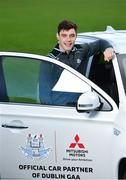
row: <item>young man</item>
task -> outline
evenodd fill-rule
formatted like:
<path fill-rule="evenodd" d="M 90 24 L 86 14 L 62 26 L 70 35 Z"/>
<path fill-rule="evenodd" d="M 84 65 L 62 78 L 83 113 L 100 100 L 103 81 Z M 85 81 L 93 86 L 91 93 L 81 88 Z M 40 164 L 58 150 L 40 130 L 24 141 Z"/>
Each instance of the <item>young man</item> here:
<path fill-rule="evenodd" d="M 111 60 L 113 55 L 113 49 L 112 47 L 107 41 L 103 40 L 98 40 L 95 42 L 89 44 L 85 43 L 82 45 L 75 45 L 75 41 L 77 36 L 77 26 L 76 24 L 72 22 L 67 20 L 63 20 L 63 21 L 59 23 L 57 32 L 56 36 L 58 41 L 58 43 L 55 47 L 47 56 L 58 60 L 63 62 L 68 65 L 79 71 L 80 73 L 85 74 L 86 64 L 87 61 L 90 56 L 97 54 L 101 52 L 104 54 L 104 60 L 107 61 Z"/>
<path fill-rule="evenodd" d="M 64 20 L 58 26 L 58 30 L 57 35 L 58 43 L 54 49 L 47 55 L 50 57 L 54 59 L 56 59 L 72 67 L 84 75 L 86 67 L 86 63 L 88 60 L 88 58 L 94 54 L 98 54 L 99 52 L 103 52 L 105 61 L 109 61 L 112 57 L 113 55 L 113 51 L 112 47 L 108 42 L 103 40 L 99 40 L 90 44 L 86 44 L 86 43 L 81 46 L 82 45 L 75 45 L 75 41 L 77 36 L 77 25 L 70 21 Z M 79 96 L 80 96 L 80 93 L 75 93 L 58 91 L 53 91 L 53 88 L 59 79 L 62 72 L 62 69 L 57 66 L 50 64 L 52 63 L 43 62 L 41 65 L 40 70 L 39 85 L 40 99 L 41 103 L 45 104 L 56 105 L 75 105 Z"/>

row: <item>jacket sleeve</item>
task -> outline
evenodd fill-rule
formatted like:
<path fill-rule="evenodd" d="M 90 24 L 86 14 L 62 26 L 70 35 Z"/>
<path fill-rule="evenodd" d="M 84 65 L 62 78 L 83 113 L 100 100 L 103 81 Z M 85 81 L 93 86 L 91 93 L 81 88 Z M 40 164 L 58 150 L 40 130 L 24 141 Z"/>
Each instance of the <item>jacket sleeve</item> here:
<path fill-rule="evenodd" d="M 113 48 L 111 44 L 107 41 L 102 39 L 100 39 L 96 41 L 91 43 L 87 44 L 87 48 L 85 49 L 87 49 L 86 54 L 87 52 L 86 56 L 89 57 L 93 55 L 95 55 L 101 52 L 104 52 L 106 48 L 111 48 L 109 47 Z"/>

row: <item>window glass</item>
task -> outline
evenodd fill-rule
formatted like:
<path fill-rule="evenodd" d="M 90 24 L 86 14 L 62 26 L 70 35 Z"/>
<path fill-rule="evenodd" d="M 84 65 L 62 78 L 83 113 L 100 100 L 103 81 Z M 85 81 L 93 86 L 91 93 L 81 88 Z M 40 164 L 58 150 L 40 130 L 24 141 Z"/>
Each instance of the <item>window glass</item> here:
<path fill-rule="evenodd" d="M 0 101 L 4 101 L 15 102 L 20 103 L 39 103 L 49 105 L 72 106 L 76 106 L 76 103 L 80 94 L 86 91 L 91 90 L 90 86 L 85 83 L 75 75 L 61 67 L 55 64 L 49 62 L 32 59 L 28 58 L 16 57 L 4 57 L 1 61 L 1 74 L 3 74 L 2 79 L 3 82 L 1 83 L 3 87 L 4 87 L 2 91 L 6 94 L 7 99 L 5 101 L 5 96 L 4 99 Z M 2 72 L 3 69 L 3 73 Z"/>
<path fill-rule="evenodd" d="M 126 55 L 124 54 L 117 54 L 117 57 L 118 61 L 121 74 L 124 87 L 125 92 L 126 94 Z"/>
<path fill-rule="evenodd" d="M 8 57 L 4 57 L 3 60 L 4 78 L 5 78 L 7 93 L 10 102 L 12 102 L 37 103 L 37 91 L 38 77 L 39 73 L 40 61 L 35 61 L 31 59 L 26 58 Z"/>
<path fill-rule="evenodd" d="M 2 59 L 0 59 L 0 101 L 5 102 L 7 101 L 7 103 L 9 99 L 8 98 L 6 86 L 4 74 L 3 68 Z"/>

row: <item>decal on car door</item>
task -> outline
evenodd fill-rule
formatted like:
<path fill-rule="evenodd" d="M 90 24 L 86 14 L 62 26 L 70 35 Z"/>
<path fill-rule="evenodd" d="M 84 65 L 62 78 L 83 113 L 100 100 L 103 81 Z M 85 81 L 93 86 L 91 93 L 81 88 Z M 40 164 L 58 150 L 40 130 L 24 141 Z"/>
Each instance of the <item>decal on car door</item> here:
<path fill-rule="evenodd" d="M 49 148 L 45 148 L 44 145 L 42 134 L 38 135 L 36 135 L 28 134 L 27 139 L 26 145 L 24 148 L 22 145 L 21 149 L 23 154 L 28 157 L 35 158 L 43 158 L 48 157 L 49 154 L 51 149 Z"/>

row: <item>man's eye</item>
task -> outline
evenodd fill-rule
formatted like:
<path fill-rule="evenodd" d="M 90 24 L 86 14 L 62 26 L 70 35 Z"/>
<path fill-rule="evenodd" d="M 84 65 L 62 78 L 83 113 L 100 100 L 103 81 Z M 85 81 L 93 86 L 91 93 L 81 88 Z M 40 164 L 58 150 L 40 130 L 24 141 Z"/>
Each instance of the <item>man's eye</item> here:
<path fill-rule="evenodd" d="M 67 35 L 63 34 L 62 35 L 63 38 L 67 37 Z"/>
<path fill-rule="evenodd" d="M 70 37 L 72 38 L 76 36 L 75 34 L 71 34 Z"/>

